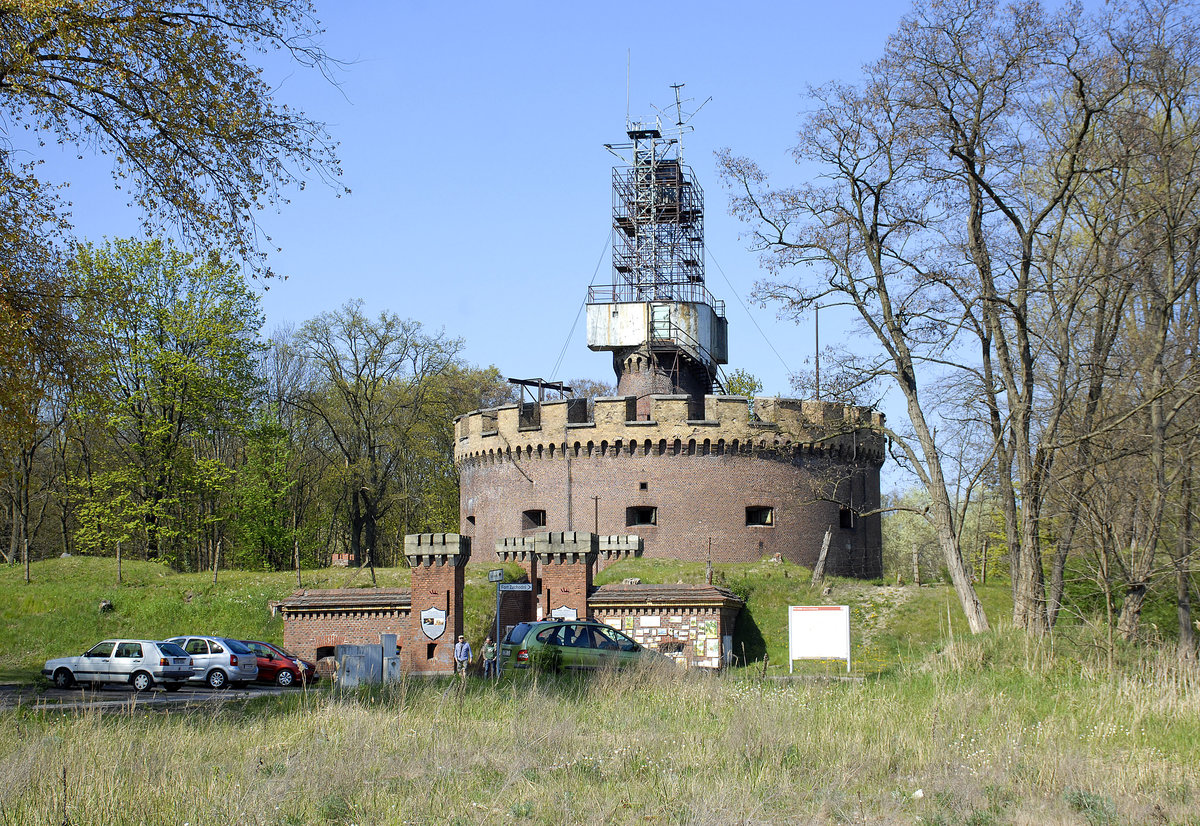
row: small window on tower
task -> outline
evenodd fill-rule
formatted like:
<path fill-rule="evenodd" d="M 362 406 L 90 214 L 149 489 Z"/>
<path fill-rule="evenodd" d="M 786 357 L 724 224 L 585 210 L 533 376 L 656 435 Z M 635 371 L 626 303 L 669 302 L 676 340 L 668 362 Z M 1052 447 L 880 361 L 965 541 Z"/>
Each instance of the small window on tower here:
<path fill-rule="evenodd" d="M 853 510 L 849 508 L 843 507 L 839 511 L 840 528 L 847 530 L 853 530 L 855 527 L 855 515 Z"/>
<path fill-rule="evenodd" d="M 773 515 L 773 508 L 765 506 L 753 506 L 746 508 L 746 519 L 745 524 L 748 526 L 773 526 L 774 522 Z"/>
<path fill-rule="evenodd" d="M 524 511 L 522 515 L 522 526 L 523 530 L 527 530 L 546 527 L 546 510 L 541 510 L 533 509 Z"/>
<path fill-rule="evenodd" d="M 648 483 L 644 481 L 639 483 L 639 490 L 645 491 L 648 490 Z"/>
<path fill-rule="evenodd" d="M 637 526 L 652 526 L 657 524 L 657 508 L 653 507 L 629 507 L 627 510 L 627 517 L 626 524 L 628 527 Z"/>

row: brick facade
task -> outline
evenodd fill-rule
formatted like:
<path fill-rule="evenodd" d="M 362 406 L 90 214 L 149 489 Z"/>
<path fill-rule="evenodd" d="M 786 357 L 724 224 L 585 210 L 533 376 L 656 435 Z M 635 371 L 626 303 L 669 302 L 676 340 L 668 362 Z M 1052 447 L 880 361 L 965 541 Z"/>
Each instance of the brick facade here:
<path fill-rule="evenodd" d="M 396 634 L 399 640 L 408 628 L 411 600 L 410 589 L 373 589 L 335 589 L 299 591 L 279 604 L 284 626 L 283 648 L 300 657 L 313 662 L 332 656 L 337 645 L 350 644 L 379 644 L 381 634 Z"/>
<path fill-rule="evenodd" d="M 465 581 L 465 566 L 471 555 L 471 538 L 453 534 L 417 534 L 405 536 L 405 556 L 411 571 L 411 607 L 409 622 L 400 638 L 405 662 L 410 672 L 433 675 L 454 673 L 453 650 L 458 636 L 464 632 L 463 593 Z"/>
<path fill-rule="evenodd" d="M 660 651 L 683 666 L 717 668 L 725 664 L 742 600 L 727 590 L 709 585 L 613 585 L 592 588 L 592 572 L 599 555 L 624 556 L 637 547 L 636 537 L 544 532 L 532 537 L 498 543 L 497 555 L 524 556 L 535 575 L 531 592 L 501 592 L 501 628 L 550 615 L 563 608 L 577 617 L 591 617 L 610 624 L 649 648 Z M 337 645 L 378 645 L 383 634 L 395 634 L 405 672 L 437 676 L 453 673 L 452 648 L 463 627 L 464 567 L 470 556 L 470 539 L 451 534 L 425 534 L 406 537 L 406 558 L 412 567 L 412 589 L 345 589 L 300 591 L 277 605 L 284 618 L 284 646 L 303 658 L 320 661 L 332 656 Z M 426 633 L 430 619 L 437 620 L 437 631 Z"/>
<path fill-rule="evenodd" d="M 539 618 L 560 616 L 570 619 L 588 617 L 588 597 L 592 589 L 592 571 L 598 556 L 598 538 L 595 534 L 578 532 L 547 532 L 538 534 L 534 540 L 540 581 Z"/>
<path fill-rule="evenodd" d="M 689 396 L 651 396 L 650 420 L 639 420 L 631 398 L 597 399 L 592 418 L 580 422 L 569 401 L 543 403 L 535 416 L 516 405 L 471 413 L 456 420 L 456 460 L 460 469 L 460 529 L 488 548 L 501 538 L 529 536 L 546 531 L 588 530 L 602 534 L 637 534 L 645 556 L 699 561 L 750 562 L 774 555 L 811 567 L 817 562 L 825 530 L 834 530 L 825 569 L 832 574 L 877 578 L 882 569 L 880 516 L 879 469 L 883 460 L 882 415 L 869 409 L 831 403 L 776 399 L 754 399 L 726 396 L 705 396 L 705 420 L 690 419 Z"/>

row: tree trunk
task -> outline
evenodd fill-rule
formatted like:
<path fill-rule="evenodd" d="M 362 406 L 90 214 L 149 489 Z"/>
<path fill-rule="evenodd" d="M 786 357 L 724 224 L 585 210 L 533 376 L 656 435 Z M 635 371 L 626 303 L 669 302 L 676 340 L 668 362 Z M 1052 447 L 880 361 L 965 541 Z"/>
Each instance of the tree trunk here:
<path fill-rule="evenodd" d="M 817 585 L 823 582 L 825 573 L 825 567 L 827 555 L 831 540 L 833 528 L 831 524 L 827 529 L 824 535 L 820 553 L 812 575 L 812 584 Z"/>
<path fill-rule="evenodd" d="M 914 387 L 906 389 L 909 417 L 925 457 L 926 488 L 931 498 L 930 518 L 944 563 L 950 574 L 951 580 L 972 633 L 983 633 L 989 629 L 985 611 L 975 591 L 962 554 L 953 511 L 941 467 L 939 453 L 916 396 Z"/>
<path fill-rule="evenodd" d="M 1022 508 L 1021 565 L 1018 577 L 1014 585 L 1014 623 L 1032 633 L 1040 634 L 1048 631 L 1048 620 L 1046 607 L 1044 574 L 1040 551 L 1040 538 L 1038 534 L 1038 522 L 1035 503 L 1029 502 Z"/>
<path fill-rule="evenodd" d="M 31 576 L 29 552 L 28 537 L 23 531 L 21 540 L 24 565 L 24 580 L 27 585 L 31 582 Z"/>
<path fill-rule="evenodd" d="M 1180 535 L 1177 539 L 1175 559 L 1177 613 L 1179 628 L 1177 650 L 1179 659 L 1188 661 L 1197 659 L 1197 651 L 1195 630 L 1192 624 L 1192 615 L 1190 603 L 1190 560 L 1192 540 L 1192 521 L 1191 516 L 1193 492 L 1190 461 L 1184 473 L 1183 484 L 1183 522 Z"/>
<path fill-rule="evenodd" d="M 293 558 L 296 575 L 296 584 L 298 589 L 303 587 L 301 577 L 300 555 L 298 539 L 298 529 L 297 518 L 294 512 L 293 517 Z"/>
<path fill-rule="evenodd" d="M 986 586 L 987 579 L 988 559 L 989 544 L 986 537 L 983 542 L 982 548 L 980 570 L 980 582 L 981 586 Z"/>
<path fill-rule="evenodd" d="M 18 528 L 17 503 L 14 497 L 11 501 L 10 511 L 11 515 L 10 532 L 9 553 L 5 555 L 5 561 L 9 564 L 15 563 L 19 555 L 19 537 Z"/>

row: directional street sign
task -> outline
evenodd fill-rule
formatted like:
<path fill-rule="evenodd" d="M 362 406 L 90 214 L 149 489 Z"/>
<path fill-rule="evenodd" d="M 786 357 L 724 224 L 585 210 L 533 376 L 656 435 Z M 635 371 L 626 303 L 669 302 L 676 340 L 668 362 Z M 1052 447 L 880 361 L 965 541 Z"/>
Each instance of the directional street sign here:
<path fill-rule="evenodd" d="M 498 586 L 500 591 L 504 592 L 515 591 L 532 591 L 532 583 L 505 583 Z"/>

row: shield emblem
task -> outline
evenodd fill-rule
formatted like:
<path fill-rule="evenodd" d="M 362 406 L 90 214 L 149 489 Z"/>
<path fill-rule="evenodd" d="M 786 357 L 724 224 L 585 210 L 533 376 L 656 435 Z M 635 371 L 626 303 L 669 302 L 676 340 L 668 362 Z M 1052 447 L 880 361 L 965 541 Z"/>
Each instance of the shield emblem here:
<path fill-rule="evenodd" d="M 564 605 L 551 611 L 551 617 L 563 620 L 573 621 L 578 619 L 578 615 L 576 609 Z"/>
<path fill-rule="evenodd" d="M 436 640 L 445 632 L 447 611 L 437 608 L 430 608 L 420 612 L 422 630 L 428 638 Z"/>

